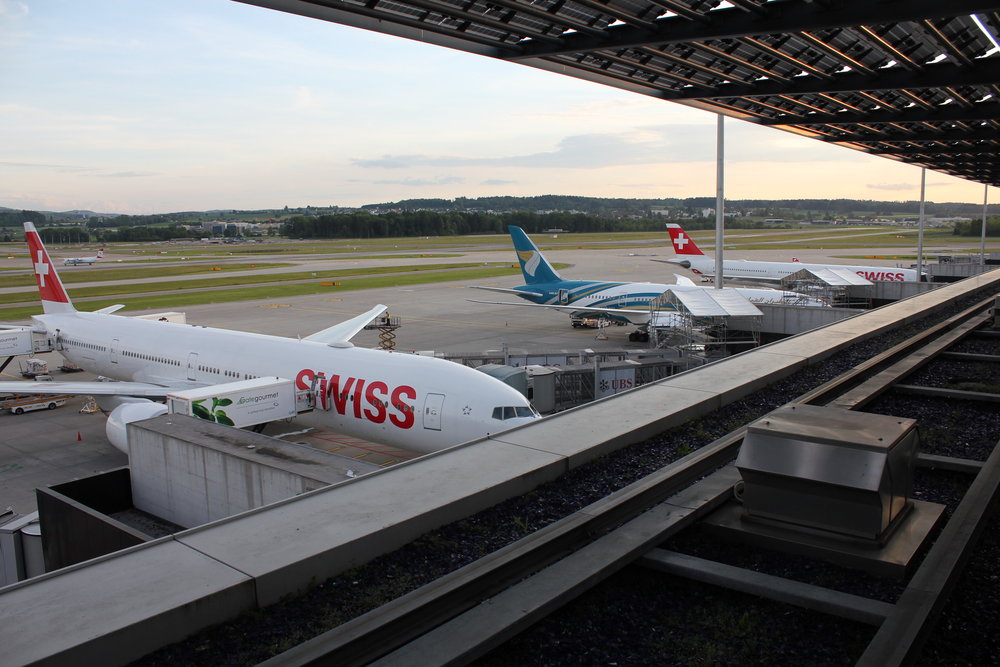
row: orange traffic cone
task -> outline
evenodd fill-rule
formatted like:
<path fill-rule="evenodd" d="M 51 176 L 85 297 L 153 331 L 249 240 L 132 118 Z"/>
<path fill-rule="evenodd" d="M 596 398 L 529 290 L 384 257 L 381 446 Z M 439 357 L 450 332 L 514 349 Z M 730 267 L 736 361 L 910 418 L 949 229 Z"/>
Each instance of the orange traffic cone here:
<path fill-rule="evenodd" d="M 77 437 L 77 441 L 82 441 L 82 437 L 81 432 L 78 431 Z"/>

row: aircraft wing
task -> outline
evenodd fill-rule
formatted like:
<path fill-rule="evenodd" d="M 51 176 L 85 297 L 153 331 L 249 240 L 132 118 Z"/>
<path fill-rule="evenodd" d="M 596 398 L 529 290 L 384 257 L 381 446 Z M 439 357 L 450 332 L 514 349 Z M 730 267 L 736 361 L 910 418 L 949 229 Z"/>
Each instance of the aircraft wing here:
<path fill-rule="evenodd" d="M 306 337 L 302 340 L 319 342 L 336 347 L 350 346 L 349 340 L 373 320 L 387 310 L 387 306 L 378 304 L 367 312 Z"/>
<path fill-rule="evenodd" d="M 650 315 L 648 310 L 635 310 L 616 308 L 608 308 L 571 305 L 549 304 L 539 304 L 523 302 L 504 302 L 467 299 L 467 301 L 494 305 L 515 306 L 521 306 L 562 310 L 573 313 L 587 314 L 596 317 L 603 315 L 613 317 L 617 319 L 625 319 L 634 324 L 645 324 L 649 321 Z"/>
<path fill-rule="evenodd" d="M 543 297 L 543 293 L 531 292 L 524 290 L 519 290 L 507 288 L 492 287 L 486 286 L 467 286 L 474 289 L 479 289 L 509 294 L 518 295 L 524 297 L 532 296 L 537 297 Z"/>
<path fill-rule="evenodd" d="M 173 386 L 168 386 L 137 382 L 101 382 L 97 381 L 85 382 L 23 381 L 0 381 L 0 393 L 19 393 L 52 395 L 57 394 L 92 395 L 122 395 L 151 398 L 164 398 L 167 394 L 183 389 L 189 389 L 200 385 L 193 383 L 186 385 L 178 383 Z"/>

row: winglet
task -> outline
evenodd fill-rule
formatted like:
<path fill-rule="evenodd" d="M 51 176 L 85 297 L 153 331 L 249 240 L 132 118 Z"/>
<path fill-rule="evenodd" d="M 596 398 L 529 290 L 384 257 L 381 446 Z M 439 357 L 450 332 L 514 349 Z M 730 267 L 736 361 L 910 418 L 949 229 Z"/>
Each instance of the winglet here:
<path fill-rule="evenodd" d="M 353 347 L 349 340 L 373 320 L 387 310 L 387 306 L 380 304 L 362 314 L 306 337 L 302 340 L 324 343 L 333 347 Z"/>
<path fill-rule="evenodd" d="M 698 247 L 692 238 L 685 233 L 681 226 L 675 223 L 667 223 L 666 226 L 676 253 L 679 255 L 702 255 L 704 254 Z"/>
<path fill-rule="evenodd" d="M 76 312 L 64 288 L 36 229 L 32 222 L 25 222 L 24 227 L 26 239 L 32 261 L 32 266 L 38 286 L 44 313 L 65 313 Z"/>

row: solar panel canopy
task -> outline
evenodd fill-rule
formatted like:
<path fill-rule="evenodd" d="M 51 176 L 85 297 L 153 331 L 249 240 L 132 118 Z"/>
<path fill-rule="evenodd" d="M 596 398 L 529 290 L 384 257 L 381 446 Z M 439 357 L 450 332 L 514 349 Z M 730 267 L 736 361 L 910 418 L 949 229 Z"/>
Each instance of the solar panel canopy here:
<path fill-rule="evenodd" d="M 1000 51 L 995 42 L 1000 29 L 1000 3 L 965 0 L 490 0 L 237 0 L 245 3 L 427 42 L 555 72 L 694 107 L 919 166 L 976 182 L 1000 187 L 1000 164 L 996 156 L 1000 123 Z"/>

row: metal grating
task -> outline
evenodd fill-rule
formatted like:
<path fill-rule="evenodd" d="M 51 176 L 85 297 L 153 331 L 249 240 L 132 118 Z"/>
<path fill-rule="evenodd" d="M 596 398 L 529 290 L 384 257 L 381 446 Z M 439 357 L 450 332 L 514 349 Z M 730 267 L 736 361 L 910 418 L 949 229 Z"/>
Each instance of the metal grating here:
<path fill-rule="evenodd" d="M 1000 187 L 1000 161 L 994 156 L 1000 143 L 1000 48 L 994 45 L 1000 30 L 1000 3 L 964 0 L 473 0 L 237 0 L 246 3 L 437 44 L 552 71 L 691 106 L 935 170 L 968 180 Z"/>

